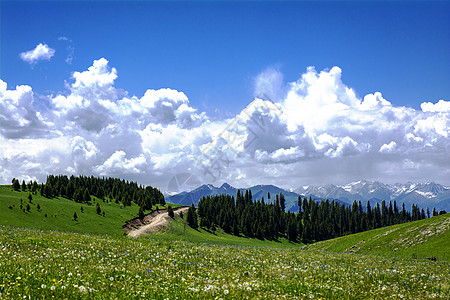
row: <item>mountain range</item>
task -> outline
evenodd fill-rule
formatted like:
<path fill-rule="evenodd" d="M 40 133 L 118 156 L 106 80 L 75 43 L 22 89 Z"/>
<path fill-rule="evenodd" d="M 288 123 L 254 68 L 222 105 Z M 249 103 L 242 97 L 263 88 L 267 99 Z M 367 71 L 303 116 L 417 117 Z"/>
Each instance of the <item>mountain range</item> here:
<path fill-rule="evenodd" d="M 337 201 L 346 205 L 351 205 L 353 201 L 361 201 L 364 207 L 368 200 L 372 206 L 383 201 L 396 201 L 399 209 L 404 202 L 406 209 L 410 210 L 413 203 L 424 209 L 428 207 L 431 209 L 450 211 L 450 188 L 433 182 L 423 183 L 387 184 L 377 181 L 368 181 L 363 180 L 343 185 L 303 186 L 291 191 L 286 190 L 273 185 L 258 185 L 247 188 L 240 188 L 241 191 L 250 189 L 254 200 L 264 198 L 265 202 L 271 202 L 275 199 L 275 195 L 281 193 L 285 196 L 287 210 L 294 212 L 298 211 L 297 200 L 298 196 L 305 197 L 312 197 L 314 200 L 319 201 L 326 199 Z M 226 183 L 218 188 L 210 184 L 203 185 L 193 190 L 166 197 L 166 200 L 171 203 L 187 205 L 197 205 L 199 200 L 203 196 L 210 196 L 222 194 L 236 195 L 238 189 Z M 267 198 L 269 192 L 272 198 Z"/>
<path fill-rule="evenodd" d="M 371 205 L 375 204 L 383 200 L 390 201 L 395 201 L 400 206 L 403 202 L 408 210 L 413 203 L 422 208 L 430 207 L 430 209 L 434 207 L 438 210 L 442 209 L 449 211 L 450 207 L 450 188 L 433 182 L 422 183 L 390 184 L 385 184 L 378 181 L 368 181 L 362 180 L 344 185 L 304 186 L 298 188 L 294 190 L 296 193 L 307 196 L 318 197 L 330 199 L 339 199 L 350 204 L 354 201 L 370 201 Z"/>

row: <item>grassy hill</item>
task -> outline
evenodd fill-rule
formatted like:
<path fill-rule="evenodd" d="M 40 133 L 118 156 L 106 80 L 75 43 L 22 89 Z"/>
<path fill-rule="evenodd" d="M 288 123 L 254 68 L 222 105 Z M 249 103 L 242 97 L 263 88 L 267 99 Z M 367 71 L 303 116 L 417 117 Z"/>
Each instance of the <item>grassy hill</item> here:
<path fill-rule="evenodd" d="M 4 185 L 0 187 L 0 224 L 10 226 L 54 230 L 87 233 L 104 233 L 118 235 L 123 235 L 122 226 L 128 220 L 137 217 L 139 208 L 134 202 L 131 206 L 124 207 L 113 202 L 107 202 L 93 197 L 90 204 L 81 204 L 62 197 L 50 198 L 45 198 L 38 193 L 32 196 L 33 199 L 30 204 L 27 198 L 29 193 L 21 191 L 13 191 L 10 185 Z M 96 203 L 100 204 L 101 210 L 106 215 L 96 214 Z M 75 212 L 78 217 L 76 222 L 73 218 Z M 30 211 L 26 211 L 27 203 L 30 207 Z M 22 199 L 22 209 L 20 209 L 20 199 Z M 39 203 L 40 211 L 36 210 Z"/>
<path fill-rule="evenodd" d="M 10 185 L 0 186 L 0 225 L 41 229 L 86 233 L 94 233 L 116 235 L 124 235 L 122 227 L 127 220 L 137 217 L 139 208 L 135 203 L 127 208 L 113 202 L 107 202 L 93 197 L 90 205 L 78 203 L 62 197 L 46 198 L 38 194 L 32 195 L 33 199 L 31 203 L 27 199 L 29 193 L 13 191 Z M 147 238 L 161 240 L 181 240 L 214 244 L 278 247 L 285 248 L 298 247 L 302 244 L 291 243 L 284 238 L 277 241 L 264 241 L 226 234 L 220 229 L 213 233 L 201 229 L 195 230 L 187 226 L 184 230 L 185 219 L 177 217 L 165 231 L 144 237 Z M 105 216 L 96 214 L 96 202 L 100 204 L 101 210 L 105 212 Z M 25 208 L 28 203 L 31 207 L 28 213 Z M 78 217 L 77 221 L 73 220 L 74 211 Z M 22 199 L 22 209 L 20 209 L 20 199 Z M 163 208 L 159 205 L 152 209 Z M 175 208 L 178 204 L 170 204 Z M 39 203 L 40 211 L 36 210 Z"/>
<path fill-rule="evenodd" d="M 214 232 L 207 231 L 201 228 L 197 229 L 194 229 L 186 225 L 186 215 L 182 220 L 177 213 L 175 218 L 168 227 L 160 232 L 145 236 L 143 238 L 162 240 L 179 240 L 191 242 L 197 242 L 210 244 L 227 245 L 236 245 L 260 247 L 287 248 L 299 248 L 304 244 L 290 242 L 285 238 L 280 238 L 276 241 L 270 240 L 261 240 L 254 238 L 249 238 L 225 233 L 220 227 Z"/>
<path fill-rule="evenodd" d="M 305 246 L 305 249 L 349 253 L 360 253 L 387 256 L 415 258 L 428 258 L 435 257 L 439 260 L 450 261 L 450 213 L 438 216 L 418 221 L 391 226 L 320 242 Z"/>

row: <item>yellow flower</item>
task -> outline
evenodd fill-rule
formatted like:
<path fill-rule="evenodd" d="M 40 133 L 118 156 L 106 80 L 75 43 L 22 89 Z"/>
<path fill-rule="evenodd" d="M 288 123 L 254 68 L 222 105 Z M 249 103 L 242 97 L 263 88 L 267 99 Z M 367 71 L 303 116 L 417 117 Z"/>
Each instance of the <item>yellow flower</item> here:
<path fill-rule="evenodd" d="M 20 276 L 16 278 L 16 280 L 20 280 L 22 278 Z"/>

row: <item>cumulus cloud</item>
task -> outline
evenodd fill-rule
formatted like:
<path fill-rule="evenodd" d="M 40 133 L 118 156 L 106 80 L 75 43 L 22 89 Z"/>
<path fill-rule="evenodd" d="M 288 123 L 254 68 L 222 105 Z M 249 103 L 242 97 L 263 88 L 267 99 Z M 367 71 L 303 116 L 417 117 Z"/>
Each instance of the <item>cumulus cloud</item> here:
<path fill-rule="evenodd" d="M 20 58 L 24 61 L 30 64 L 34 64 L 38 62 L 36 61 L 43 60 L 49 60 L 54 56 L 55 52 L 55 50 L 51 48 L 46 44 L 40 43 L 33 49 L 29 51 L 20 53 Z"/>
<path fill-rule="evenodd" d="M 8 90 L 5 82 L 0 81 L 0 180 L 4 183 L 10 182 L 11 177 L 45 179 L 46 174 L 84 174 L 102 176 L 116 176 L 157 186 L 164 191 L 175 174 L 191 174 L 203 182 L 220 183 L 225 181 L 239 187 L 264 183 L 292 187 L 302 184 L 340 183 L 350 180 L 364 179 L 399 180 L 404 181 L 427 178 L 445 183 L 445 178 L 450 178 L 450 162 L 446 158 L 450 150 L 449 132 L 450 124 L 449 101 L 441 100 L 435 104 L 428 102 L 423 103 L 420 110 L 394 105 L 379 92 L 369 94 L 360 99 L 353 90 L 342 82 L 342 70 L 336 67 L 318 72 L 312 66 L 296 81 L 284 85 L 282 73 L 275 69 L 268 69 L 255 78 L 255 95 L 263 93 L 276 101 L 257 97 L 233 118 L 214 121 L 192 106 L 186 94 L 173 88 L 149 89 L 143 95 L 131 96 L 114 85 L 119 73 L 105 58 L 95 60 L 87 70 L 74 72 L 67 85 L 67 90 L 55 95 L 44 96 L 48 103 L 49 110 L 36 105 L 36 98 L 30 86 L 21 86 Z"/>
<path fill-rule="evenodd" d="M 7 90 L 7 83 L 0 79 L 0 134 L 4 135 L 5 137 L 13 139 L 17 138 L 36 137 L 43 135 L 48 135 L 52 133 L 47 130 L 48 128 L 49 122 L 45 120 L 41 113 L 35 110 L 34 105 L 35 101 L 33 92 L 31 87 L 26 85 L 17 86 L 14 90 Z"/>

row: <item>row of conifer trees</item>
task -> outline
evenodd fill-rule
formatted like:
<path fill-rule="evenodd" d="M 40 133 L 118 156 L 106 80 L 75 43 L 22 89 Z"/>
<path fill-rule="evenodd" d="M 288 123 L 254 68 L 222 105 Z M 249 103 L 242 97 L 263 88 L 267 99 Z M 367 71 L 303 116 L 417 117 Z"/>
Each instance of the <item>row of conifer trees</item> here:
<path fill-rule="evenodd" d="M 102 178 L 91 176 L 75 176 L 57 175 L 59 176 L 49 175 L 45 183 L 39 184 L 35 181 L 31 181 L 27 184 L 23 180 L 21 185 L 19 180 L 15 178 L 12 181 L 12 186 L 14 190 L 28 191 L 32 193 L 40 192 L 43 196 L 48 198 L 62 196 L 80 203 L 89 203 L 92 195 L 102 200 L 106 198 L 117 203 L 121 203 L 125 206 L 129 206 L 133 202 L 139 205 L 142 210 L 150 210 L 154 204 L 158 204 L 165 205 L 164 195 L 156 188 L 149 186 L 144 187 L 132 181 L 127 181 L 114 178 Z"/>
<path fill-rule="evenodd" d="M 377 203 L 373 208 L 368 201 L 364 210 L 360 201 L 348 206 L 338 202 L 325 200 L 318 202 L 311 199 L 298 197 L 299 213 L 285 212 L 285 198 L 280 192 L 271 203 L 265 203 L 263 198 L 254 202 L 250 190 L 245 191 L 244 195 L 239 189 L 235 198 L 229 195 L 221 195 L 202 197 L 199 202 L 197 212 L 200 226 L 209 230 L 214 230 L 218 226 L 228 233 L 263 239 L 276 239 L 280 237 L 286 237 L 291 241 L 298 241 L 309 243 L 333 238 L 349 234 L 401 223 L 423 219 L 430 216 L 428 209 L 426 214 L 424 210 L 419 210 L 418 206 L 413 205 L 411 212 L 407 211 L 403 205 L 400 211 L 395 201 L 387 203 L 382 201 L 381 206 Z M 438 214 L 433 208 L 433 216 Z M 190 222 L 192 227 L 198 224 Z"/>

